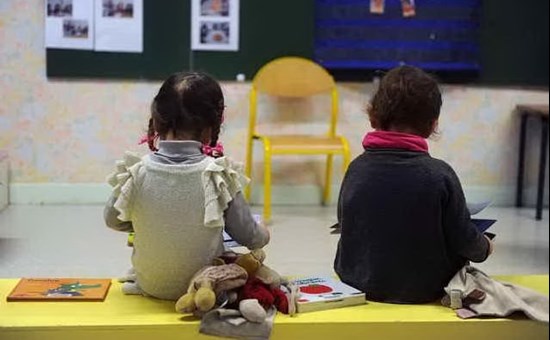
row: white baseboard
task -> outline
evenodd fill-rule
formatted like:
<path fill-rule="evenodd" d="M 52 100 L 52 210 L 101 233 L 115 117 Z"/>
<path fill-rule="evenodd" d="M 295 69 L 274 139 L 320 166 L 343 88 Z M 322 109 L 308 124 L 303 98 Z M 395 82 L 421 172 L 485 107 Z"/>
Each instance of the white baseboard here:
<path fill-rule="evenodd" d="M 10 185 L 9 199 L 11 204 L 25 204 L 38 205 L 42 204 L 65 205 L 105 204 L 112 190 L 107 184 L 93 183 L 76 183 L 72 184 L 62 183 L 15 183 Z M 322 187 L 313 185 L 283 186 L 272 187 L 272 205 L 317 205 L 321 203 Z M 492 201 L 494 206 L 513 206 L 515 202 L 515 186 L 466 186 L 464 190 L 468 201 L 477 202 L 488 200 Z M 252 204 L 263 205 L 263 190 L 262 185 L 253 185 Z M 534 206 L 536 199 L 536 187 L 529 187 L 524 192 L 525 206 Z M 331 198 L 332 204 L 336 203 L 339 191 L 339 186 L 333 186 Z M 548 206 L 548 189 L 545 193 L 545 206 Z"/>

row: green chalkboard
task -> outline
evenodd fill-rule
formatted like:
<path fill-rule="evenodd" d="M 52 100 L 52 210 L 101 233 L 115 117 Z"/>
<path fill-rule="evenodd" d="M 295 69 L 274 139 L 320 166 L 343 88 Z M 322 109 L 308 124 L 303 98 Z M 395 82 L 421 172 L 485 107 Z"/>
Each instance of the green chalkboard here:
<path fill-rule="evenodd" d="M 240 50 L 236 52 L 211 52 L 190 50 L 190 34 L 191 20 L 189 0 L 144 0 L 144 52 L 139 54 L 127 53 L 111 53 L 87 51 L 47 49 L 47 77 L 80 78 L 138 79 L 163 79 L 173 72 L 184 70 L 196 70 L 205 71 L 222 80 L 234 80 L 237 74 L 242 73 L 251 78 L 262 65 L 277 57 L 291 55 L 312 58 L 314 37 L 314 0 L 279 0 L 275 1 L 255 0 L 241 0 Z"/>
<path fill-rule="evenodd" d="M 47 49 L 47 77 L 129 79 L 163 79 L 173 72 L 193 69 L 207 72 L 222 80 L 234 80 L 237 74 L 244 73 L 249 80 L 263 64 L 277 57 L 291 55 L 313 58 L 315 31 L 315 0 L 241 0 L 240 50 L 236 52 L 190 52 L 190 0 L 144 0 L 144 52 L 140 54 L 120 53 L 104 53 L 85 51 Z M 452 74 L 442 79 L 493 85 L 548 86 L 549 0 L 483 0 L 480 30 L 481 61 L 482 69 L 479 74 L 458 75 Z M 334 72 L 338 80 L 368 80 L 373 74 L 367 70 L 352 70 L 344 73 Z M 422 10 L 422 3 L 418 2 L 418 11 Z"/>
<path fill-rule="evenodd" d="M 509 85 L 527 85 L 548 87 L 549 79 L 549 0 L 483 0 L 482 19 L 480 30 L 481 62 L 482 69 L 478 82 L 486 84 Z"/>

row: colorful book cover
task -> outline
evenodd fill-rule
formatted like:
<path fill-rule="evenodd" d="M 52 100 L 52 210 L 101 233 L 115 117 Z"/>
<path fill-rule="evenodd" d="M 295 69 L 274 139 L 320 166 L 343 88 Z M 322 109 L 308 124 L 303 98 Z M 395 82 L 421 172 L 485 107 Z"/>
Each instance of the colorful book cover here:
<path fill-rule="evenodd" d="M 56 278 L 22 278 L 11 293 L 7 298 L 7 301 L 100 301 L 104 301 L 111 284 L 111 279 L 78 279 Z"/>
<path fill-rule="evenodd" d="M 297 304 L 297 310 L 299 313 L 324 310 L 366 304 L 365 294 L 355 288 L 351 287 L 340 281 L 334 279 L 322 277 L 313 277 L 295 280 L 293 283 L 298 286 L 300 295 Z"/>

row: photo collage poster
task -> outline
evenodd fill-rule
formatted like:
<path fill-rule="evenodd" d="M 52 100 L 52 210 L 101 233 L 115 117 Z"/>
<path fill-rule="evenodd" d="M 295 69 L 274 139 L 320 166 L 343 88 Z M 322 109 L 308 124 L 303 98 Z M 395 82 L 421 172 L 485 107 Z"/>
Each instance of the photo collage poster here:
<path fill-rule="evenodd" d="M 143 0 L 95 0 L 95 12 L 96 30 L 95 51 L 101 51 L 133 52 L 138 53 L 143 52 Z"/>
<path fill-rule="evenodd" d="M 240 5 L 239 0 L 192 0 L 192 27 L 191 32 L 192 50 L 213 51 L 239 51 L 239 33 Z"/>
<path fill-rule="evenodd" d="M 62 48 L 73 49 L 92 50 L 94 46 L 94 23 L 93 0 L 46 0 L 45 12 L 46 18 L 45 42 L 47 48 Z"/>
<path fill-rule="evenodd" d="M 143 0 L 45 0 L 46 22 L 46 48 L 79 49 L 119 52 L 130 52 L 139 53 L 143 51 Z"/>

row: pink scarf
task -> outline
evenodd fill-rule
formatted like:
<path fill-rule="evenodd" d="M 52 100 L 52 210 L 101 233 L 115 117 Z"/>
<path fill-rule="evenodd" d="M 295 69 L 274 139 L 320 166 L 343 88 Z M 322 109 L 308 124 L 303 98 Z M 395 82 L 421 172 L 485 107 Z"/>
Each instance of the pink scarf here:
<path fill-rule="evenodd" d="M 375 149 L 383 148 L 388 149 L 403 149 L 411 151 L 422 152 L 428 153 L 429 151 L 428 144 L 424 138 L 416 135 L 398 132 L 386 131 L 375 131 L 373 132 L 367 133 L 363 141 L 363 147 Z"/>

